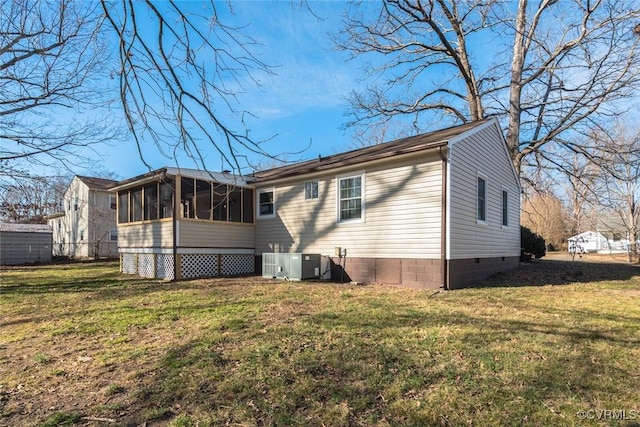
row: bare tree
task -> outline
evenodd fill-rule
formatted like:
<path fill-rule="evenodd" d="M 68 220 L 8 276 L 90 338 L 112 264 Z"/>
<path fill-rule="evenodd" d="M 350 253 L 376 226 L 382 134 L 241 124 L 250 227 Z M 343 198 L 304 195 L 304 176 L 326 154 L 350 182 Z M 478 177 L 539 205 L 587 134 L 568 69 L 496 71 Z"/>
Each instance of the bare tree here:
<path fill-rule="evenodd" d="M 606 155 L 601 163 L 601 173 L 598 179 L 602 190 L 599 195 L 599 204 L 608 210 L 615 213 L 625 228 L 629 242 L 629 262 L 638 261 L 638 249 L 637 245 L 640 228 L 640 128 L 632 126 L 627 122 L 618 121 L 610 132 L 598 132 L 594 137 L 595 141 L 602 147 Z"/>
<path fill-rule="evenodd" d="M 546 243 L 553 245 L 554 248 L 559 249 L 567 237 L 569 237 L 567 227 L 567 216 L 565 208 L 561 200 L 553 194 L 549 192 L 543 193 L 536 192 L 524 199 L 522 207 L 521 220 L 522 225 L 544 238 Z"/>
<path fill-rule="evenodd" d="M 64 193 L 71 179 L 63 177 L 58 177 L 54 179 L 48 178 L 38 178 L 24 179 L 9 183 L 0 183 L 0 220 L 8 222 L 37 223 L 46 223 L 46 216 L 54 213 L 60 210 L 62 206 Z"/>
<path fill-rule="evenodd" d="M 337 39 L 337 45 L 353 55 L 370 58 L 368 73 L 377 84 L 369 84 L 365 91 L 352 93 L 353 120 L 348 125 L 370 125 L 400 117 L 408 117 L 419 127 L 427 127 L 435 121 L 445 119 L 452 123 L 498 116 L 503 118 L 507 129 L 506 137 L 517 170 L 542 161 L 552 164 L 558 160 L 547 146 L 555 144 L 575 152 L 582 152 L 569 135 L 588 131 L 593 124 L 616 113 L 616 102 L 637 93 L 640 83 L 640 40 L 636 26 L 640 13 L 636 3 L 618 0 L 575 0 L 562 2 L 546 0 L 531 4 L 526 0 L 520 2 L 435 0 L 386 0 L 376 15 L 371 13 L 371 4 L 366 2 L 352 6 L 345 19 L 345 29 Z"/>
<path fill-rule="evenodd" d="M 110 124 L 86 114 L 81 118 L 80 109 L 89 110 L 104 101 L 99 76 L 104 69 L 106 57 L 99 31 L 102 21 L 98 7 L 90 2 L 76 2 L 68 0 L 53 2 L 8 0 L 0 4 L 0 178 L 13 177 L 19 179 L 29 175 L 26 169 L 54 164 L 71 166 L 80 160 L 76 155 L 79 150 L 112 139 L 116 132 L 109 131 Z"/>
<path fill-rule="evenodd" d="M 233 98 L 248 84 L 258 84 L 256 74 L 270 73 L 269 67 L 258 59 L 251 50 L 258 42 L 242 33 L 242 27 L 227 26 L 218 13 L 218 8 L 228 8 L 227 12 L 233 13 L 232 3 L 208 2 L 196 8 L 191 4 L 172 1 L 161 3 L 149 1 L 134 2 L 129 0 L 115 1 L 102 0 L 101 5 L 109 25 L 118 37 L 118 54 L 120 66 L 117 72 L 120 98 L 128 126 L 135 139 L 141 157 L 144 162 L 146 149 L 145 138 L 150 137 L 155 144 L 155 148 L 172 160 L 179 151 L 186 153 L 205 170 L 204 153 L 213 150 L 221 156 L 222 169 L 241 169 L 240 158 L 250 153 L 268 154 L 261 148 L 261 142 L 254 140 L 245 126 L 244 119 L 248 112 L 237 108 Z"/>

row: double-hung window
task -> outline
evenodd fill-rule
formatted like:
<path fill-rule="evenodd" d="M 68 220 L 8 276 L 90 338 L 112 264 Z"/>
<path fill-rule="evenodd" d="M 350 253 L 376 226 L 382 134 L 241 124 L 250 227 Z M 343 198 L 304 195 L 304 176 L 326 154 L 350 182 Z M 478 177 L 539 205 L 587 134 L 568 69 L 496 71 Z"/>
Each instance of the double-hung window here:
<path fill-rule="evenodd" d="M 481 176 L 477 176 L 477 221 L 481 223 L 485 223 L 487 216 L 487 188 L 486 179 Z"/>
<path fill-rule="evenodd" d="M 275 189 L 265 189 L 263 190 L 258 190 L 258 217 L 265 218 L 270 218 L 275 216 Z"/>
<path fill-rule="evenodd" d="M 339 213 L 338 218 L 339 222 L 354 220 L 362 220 L 364 211 L 363 198 L 363 175 L 359 175 L 357 176 L 353 176 L 343 177 L 338 179 L 338 207 Z"/>

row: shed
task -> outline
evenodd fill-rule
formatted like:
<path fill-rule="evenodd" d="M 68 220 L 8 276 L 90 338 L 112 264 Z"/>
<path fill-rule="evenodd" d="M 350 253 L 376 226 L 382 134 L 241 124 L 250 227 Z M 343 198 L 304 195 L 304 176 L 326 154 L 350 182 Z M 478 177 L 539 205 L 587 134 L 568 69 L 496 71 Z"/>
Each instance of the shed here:
<path fill-rule="evenodd" d="M 48 224 L 30 224 L 0 223 L 0 265 L 16 265 L 34 263 L 46 263 L 51 262 L 52 254 L 52 231 Z"/>

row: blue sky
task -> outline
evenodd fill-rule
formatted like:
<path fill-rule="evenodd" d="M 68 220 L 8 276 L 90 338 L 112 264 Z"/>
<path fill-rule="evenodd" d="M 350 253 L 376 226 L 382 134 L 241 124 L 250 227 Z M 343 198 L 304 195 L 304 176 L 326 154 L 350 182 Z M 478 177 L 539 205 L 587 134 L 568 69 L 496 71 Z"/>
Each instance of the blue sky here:
<path fill-rule="evenodd" d="M 259 59 L 272 67 L 273 75 L 253 75 L 261 82 L 259 87 L 249 82 L 242 83 L 244 92 L 238 95 L 238 108 L 245 109 L 256 117 L 246 120 L 254 140 L 271 139 L 263 145 L 265 151 L 274 154 L 295 153 L 309 146 L 303 154 L 285 154 L 286 160 L 293 161 L 331 154 L 353 148 L 351 137 L 339 128 L 346 122 L 347 96 L 358 84 L 358 77 L 362 72 L 359 63 L 347 61 L 345 53 L 335 51 L 327 33 L 338 30 L 342 12 L 348 3 L 343 2 L 309 2 L 313 14 L 295 2 L 235 1 L 232 5 L 235 13 L 226 24 L 248 25 L 243 31 L 258 40 L 260 44 L 253 49 Z M 145 173 L 148 169 L 139 159 L 133 140 L 102 149 L 105 169 L 125 178 Z M 162 155 L 151 155 L 146 158 L 153 168 L 175 165 Z M 219 156 L 212 151 L 207 154 L 207 168 L 214 171 L 224 168 Z M 253 156 L 251 163 L 269 162 L 258 156 Z M 191 167 L 187 158 L 178 159 L 181 166 Z"/>

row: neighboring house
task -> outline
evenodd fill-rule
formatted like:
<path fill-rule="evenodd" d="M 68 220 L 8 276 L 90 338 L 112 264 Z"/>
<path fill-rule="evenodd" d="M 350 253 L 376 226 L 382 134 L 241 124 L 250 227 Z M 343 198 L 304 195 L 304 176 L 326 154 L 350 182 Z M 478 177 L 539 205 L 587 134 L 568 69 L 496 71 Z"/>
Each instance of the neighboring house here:
<path fill-rule="evenodd" d="M 597 231 L 587 231 L 567 239 L 569 252 L 584 253 L 595 252 L 608 254 L 615 253 L 627 253 L 630 249 L 630 240 L 624 237 L 624 231 L 615 232 L 607 231 L 604 233 Z M 640 246 L 640 240 L 636 243 Z"/>
<path fill-rule="evenodd" d="M 600 250 L 609 249 L 609 241 L 604 235 L 598 232 L 588 231 L 568 238 L 568 252 L 583 253 L 596 252 Z"/>
<path fill-rule="evenodd" d="M 116 196 L 114 192 L 109 189 L 116 184 L 115 180 L 81 176 L 75 176 L 65 192 L 63 200 L 63 211 L 49 216 L 47 221 L 53 232 L 53 255 L 75 258 L 101 258 L 117 256 Z"/>
<path fill-rule="evenodd" d="M 34 263 L 46 263 L 51 262 L 52 251 L 52 233 L 49 226 L 45 224 L 30 224 L 0 223 L 0 265 L 16 265 Z"/>
<path fill-rule="evenodd" d="M 360 282 L 398 284 L 412 287 L 453 289 L 478 281 L 493 273 L 518 266 L 520 251 L 520 185 L 498 122 L 493 118 L 348 152 L 260 172 L 244 177 L 173 168 L 165 168 L 118 183 L 119 248 L 124 272 L 168 279 L 248 273 L 257 270 L 265 253 L 319 254 L 331 259 L 333 276 Z"/>

